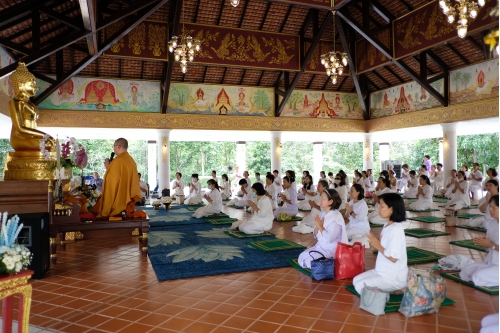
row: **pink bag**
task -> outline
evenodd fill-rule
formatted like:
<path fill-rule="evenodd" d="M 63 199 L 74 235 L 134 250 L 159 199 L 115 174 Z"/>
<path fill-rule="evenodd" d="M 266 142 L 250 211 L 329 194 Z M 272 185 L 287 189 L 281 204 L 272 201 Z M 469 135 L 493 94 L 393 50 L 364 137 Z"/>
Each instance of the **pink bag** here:
<path fill-rule="evenodd" d="M 336 249 L 335 258 L 335 279 L 344 279 L 353 278 L 358 275 L 364 272 L 364 266 L 365 246 L 360 243 L 361 242 L 356 242 L 352 245 L 339 242 Z"/>

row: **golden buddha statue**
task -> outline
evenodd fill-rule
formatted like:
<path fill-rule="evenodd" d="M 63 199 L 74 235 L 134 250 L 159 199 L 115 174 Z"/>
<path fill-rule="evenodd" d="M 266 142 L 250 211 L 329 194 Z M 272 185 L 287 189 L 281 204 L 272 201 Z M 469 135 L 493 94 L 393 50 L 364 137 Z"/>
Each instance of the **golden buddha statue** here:
<path fill-rule="evenodd" d="M 4 176 L 4 180 L 36 180 L 55 179 L 55 174 L 51 167 L 55 159 L 46 160 L 40 150 L 40 140 L 44 139 L 45 133 L 37 129 L 37 120 L 39 115 L 37 107 L 30 101 L 30 97 L 35 96 L 38 89 L 34 75 L 30 73 L 23 62 L 19 62 L 17 69 L 12 75 L 11 78 L 15 96 L 9 103 L 9 107 L 12 124 L 10 143 L 15 152 L 11 152 L 7 157 L 6 166 Z M 50 151 L 55 145 L 55 140 L 50 136 L 45 143 L 46 150 Z"/>

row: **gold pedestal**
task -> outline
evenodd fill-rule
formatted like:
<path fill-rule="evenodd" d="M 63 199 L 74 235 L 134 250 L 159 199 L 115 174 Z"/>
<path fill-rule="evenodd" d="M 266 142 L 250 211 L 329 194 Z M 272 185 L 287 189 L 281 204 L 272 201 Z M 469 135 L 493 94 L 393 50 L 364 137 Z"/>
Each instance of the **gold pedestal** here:
<path fill-rule="evenodd" d="M 51 180 L 55 179 L 55 172 L 52 168 L 54 161 L 53 159 L 46 161 L 40 152 L 33 151 L 31 152 L 8 152 L 4 174 L 4 180 Z"/>

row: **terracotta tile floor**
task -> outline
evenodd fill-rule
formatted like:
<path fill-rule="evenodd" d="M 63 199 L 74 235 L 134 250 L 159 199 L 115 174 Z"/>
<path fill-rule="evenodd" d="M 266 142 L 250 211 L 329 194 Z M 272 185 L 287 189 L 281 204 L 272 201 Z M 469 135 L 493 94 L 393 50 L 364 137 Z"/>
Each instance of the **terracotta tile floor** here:
<path fill-rule="evenodd" d="M 70 333 L 89 332 L 119 332 L 123 333 L 164 332 L 222 333 L 253 332 L 315 333 L 324 332 L 360 333 L 389 332 L 410 333 L 479 332 L 480 320 L 487 314 L 498 312 L 499 298 L 446 279 L 448 296 L 456 301 L 454 305 L 441 308 L 439 314 L 408 318 L 396 312 L 376 317 L 359 309 L 359 299 L 344 289 L 351 281 L 327 281 L 317 282 L 292 268 L 285 268 L 158 282 L 148 259 L 140 257 L 138 250 L 138 238 L 130 237 L 79 241 L 73 244 L 68 244 L 66 252 L 58 251 L 58 264 L 51 268 L 44 279 L 33 281 L 33 299 L 30 324 L 50 330 Z M 444 254 L 461 253 L 480 261 L 484 253 L 447 244 L 451 240 L 470 238 L 471 234 L 466 229 L 446 228 L 452 236 L 422 239 L 407 237 L 407 245 L 417 246 Z M 273 231 L 278 238 L 286 238 L 308 246 L 314 243 L 312 235 L 300 235 L 291 231 L 292 223 L 275 223 Z M 427 224 L 413 221 L 405 223 L 405 227 L 423 227 L 439 230 L 446 229 L 443 224 Z M 366 254 L 366 269 L 374 268 L 375 256 L 370 248 Z M 243 211 L 224 208 L 232 217 L 241 217 Z M 371 231 L 377 235 L 382 228 L 376 228 Z M 437 217 L 444 212 L 434 212 Z"/>

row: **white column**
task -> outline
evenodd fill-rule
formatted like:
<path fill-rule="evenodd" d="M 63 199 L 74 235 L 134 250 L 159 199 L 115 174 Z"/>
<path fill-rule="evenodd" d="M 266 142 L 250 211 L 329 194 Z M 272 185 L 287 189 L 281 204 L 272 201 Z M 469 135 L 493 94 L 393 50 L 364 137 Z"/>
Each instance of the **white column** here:
<path fill-rule="evenodd" d="M 281 132 L 271 132 L 271 169 L 270 171 L 272 172 L 277 169 L 280 175 L 282 174 L 281 165 L 282 151 Z"/>
<path fill-rule="evenodd" d="M 439 138 L 439 163 L 443 164 L 444 160 L 443 143 L 443 138 L 441 138 L 443 137 Z"/>
<path fill-rule="evenodd" d="M 322 171 L 322 166 L 323 158 L 322 154 L 323 142 L 313 142 L 313 173 L 312 175 L 315 183 L 319 178 L 320 174 L 320 171 Z"/>
<path fill-rule="evenodd" d="M 441 124 L 443 131 L 443 167 L 446 175 L 452 169 L 457 169 L 457 141 L 456 124 L 452 123 L 445 124 Z"/>
<path fill-rule="evenodd" d="M 239 174 L 242 175 L 245 170 L 246 172 L 246 142 L 244 141 L 238 141 L 236 144 L 236 152 L 237 156 L 236 157 L 237 165 L 239 168 Z"/>
<path fill-rule="evenodd" d="M 150 187 L 150 191 L 152 192 L 156 185 L 156 181 L 157 177 L 156 168 L 157 154 L 156 141 L 152 140 L 153 141 L 148 141 L 148 179 L 146 180 Z"/>
<path fill-rule="evenodd" d="M 379 143 L 379 154 L 380 162 L 379 160 L 380 165 L 380 169 L 381 171 L 384 170 L 382 163 L 382 161 L 389 160 L 389 143 Z"/>
<path fill-rule="evenodd" d="M 365 134 L 365 139 L 363 143 L 363 170 L 372 169 L 373 169 L 373 143 L 371 134 Z"/>
<path fill-rule="evenodd" d="M 157 132 L 158 161 L 158 177 L 159 187 L 158 192 L 160 193 L 164 188 L 170 189 L 170 147 L 169 134 L 171 130 L 167 129 L 158 129 Z"/>

